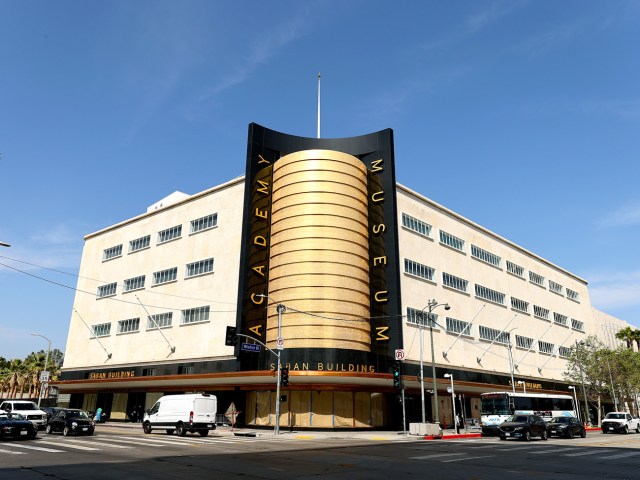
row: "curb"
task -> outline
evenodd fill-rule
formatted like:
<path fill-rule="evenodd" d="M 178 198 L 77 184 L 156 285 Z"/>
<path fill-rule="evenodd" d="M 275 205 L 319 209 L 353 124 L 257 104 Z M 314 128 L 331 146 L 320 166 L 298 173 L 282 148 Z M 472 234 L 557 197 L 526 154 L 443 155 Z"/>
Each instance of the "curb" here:
<path fill-rule="evenodd" d="M 480 433 L 468 433 L 466 434 L 456 434 L 436 436 L 426 436 L 425 435 L 424 440 L 436 440 L 440 439 L 445 440 L 451 439 L 468 438 L 478 438 L 482 436 L 482 434 Z"/>

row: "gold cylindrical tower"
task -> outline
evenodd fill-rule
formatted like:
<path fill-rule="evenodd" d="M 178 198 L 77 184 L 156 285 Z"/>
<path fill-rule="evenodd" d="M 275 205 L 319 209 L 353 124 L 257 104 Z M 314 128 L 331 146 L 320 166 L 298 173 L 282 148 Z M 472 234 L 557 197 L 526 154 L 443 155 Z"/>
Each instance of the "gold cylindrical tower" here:
<path fill-rule="evenodd" d="M 368 229 L 367 174 L 364 164 L 358 159 L 345 153 L 327 150 L 309 150 L 288 154 L 274 163 L 269 278 L 269 297 L 289 308 L 282 317 L 282 334 L 287 348 L 336 348 L 370 351 L 369 250 Z M 267 342 L 271 347 L 277 335 L 277 314 L 274 308 L 269 313 L 267 325 Z"/>

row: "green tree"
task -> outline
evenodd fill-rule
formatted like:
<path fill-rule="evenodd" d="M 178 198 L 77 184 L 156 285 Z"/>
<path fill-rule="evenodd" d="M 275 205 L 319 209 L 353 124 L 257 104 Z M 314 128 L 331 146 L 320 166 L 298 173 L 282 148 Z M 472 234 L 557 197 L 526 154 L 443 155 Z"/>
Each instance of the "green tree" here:
<path fill-rule="evenodd" d="M 625 327 L 625 328 L 618 331 L 615 335 L 616 338 L 625 341 L 627 345 L 627 348 L 632 348 L 633 346 L 633 339 L 634 331 L 635 330 L 630 327 Z"/>

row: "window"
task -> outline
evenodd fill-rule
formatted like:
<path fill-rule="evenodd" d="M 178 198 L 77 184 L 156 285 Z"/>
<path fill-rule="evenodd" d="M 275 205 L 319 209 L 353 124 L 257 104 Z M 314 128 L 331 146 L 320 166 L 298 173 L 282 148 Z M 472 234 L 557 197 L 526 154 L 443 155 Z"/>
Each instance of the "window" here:
<path fill-rule="evenodd" d="M 127 292 L 144 288 L 145 284 L 145 275 L 144 275 L 124 280 L 123 292 Z"/>
<path fill-rule="evenodd" d="M 529 278 L 530 282 L 540 286 L 544 287 L 544 283 L 545 279 L 544 277 L 532 271 L 529 271 Z"/>
<path fill-rule="evenodd" d="M 177 238 L 181 237 L 182 233 L 182 225 L 178 225 L 162 231 L 158 232 L 158 244 L 164 243 Z"/>
<path fill-rule="evenodd" d="M 111 323 L 104 323 L 102 324 L 97 324 L 92 326 L 92 329 L 93 337 L 101 337 L 108 336 L 110 335 Z"/>
<path fill-rule="evenodd" d="M 556 312 L 554 312 L 554 323 L 564 326 L 567 326 L 568 318 L 566 315 L 563 315 Z"/>
<path fill-rule="evenodd" d="M 529 303 L 523 300 L 513 297 L 511 297 L 511 307 L 515 310 L 525 313 L 528 313 L 528 309 Z"/>
<path fill-rule="evenodd" d="M 440 230 L 439 232 L 440 242 L 444 244 L 462 252 L 464 248 L 464 240 L 463 240 L 444 231 Z"/>
<path fill-rule="evenodd" d="M 571 348 L 560 346 L 558 350 L 559 356 L 563 358 L 567 358 L 570 357 L 572 350 Z"/>
<path fill-rule="evenodd" d="M 194 372 L 194 366 L 179 366 L 178 369 L 178 374 L 193 374 Z"/>
<path fill-rule="evenodd" d="M 210 308 L 209 306 L 204 306 L 202 307 L 194 308 L 192 309 L 182 310 L 182 317 L 181 324 L 188 324 L 207 321 L 209 320 Z"/>
<path fill-rule="evenodd" d="M 510 344 L 510 333 L 483 326 L 479 326 L 479 336 L 481 340 L 492 341 L 496 340 L 496 343 L 506 344 L 506 345 Z"/>
<path fill-rule="evenodd" d="M 177 280 L 177 267 L 172 268 L 161 271 L 153 273 L 153 285 L 157 285 Z"/>
<path fill-rule="evenodd" d="M 517 347 L 526 349 L 530 349 L 533 344 L 533 338 L 526 337 L 518 335 L 515 336 L 516 341 L 516 345 Z"/>
<path fill-rule="evenodd" d="M 205 230 L 210 229 L 217 226 L 217 213 L 216 213 L 191 221 L 190 233 L 196 233 Z"/>
<path fill-rule="evenodd" d="M 498 304 L 504 304 L 505 294 L 488 288 L 475 283 L 475 292 L 476 296 Z"/>
<path fill-rule="evenodd" d="M 118 321 L 117 333 L 123 333 L 136 332 L 139 330 L 140 318 L 134 318 Z"/>
<path fill-rule="evenodd" d="M 435 269 L 427 266 L 405 258 L 404 263 L 405 269 L 405 273 L 428 280 L 432 282 L 435 271 Z"/>
<path fill-rule="evenodd" d="M 567 298 L 574 301 L 579 302 L 579 293 L 575 291 L 568 288 L 567 287 L 566 292 Z"/>
<path fill-rule="evenodd" d="M 205 274 L 213 271 L 214 263 L 214 258 L 204 260 L 200 261 L 189 264 L 186 265 L 186 278 Z"/>
<path fill-rule="evenodd" d="M 501 257 L 494 254 L 472 244 L 471 247 L 471 253 L 472 257 L 494 266 L 500 268 L 501 261 Z"/>
<path fill-rule="evenodd" d="M 571 318 L 571 328 L 578 331 L 584 332 L 584 322 Z"/>
<path fill-rule="evenodd" d="M 129 242 L 129 253 L 130 253 L 144 249 L 149 247 L 150 245 L 150 235 L 148 235 L 143 237 L 133 240 Z"/>
<path fill-rule="evenodd" d="M 443 285 L 463 292 L 467 292 L 468 281 L 450 274 L 443 272 L 442 276 L 443 278 Z"/>
<path fill-rule="evenodd" d="M 471 323 L 449 317 L 446 317 L 446 331 L 448 332 L 461 334 L 469 336 L 473 335 Z"/>
<path fill-rule="evenodd" d="M 534 312 L 534 316 L 545 320 L 549 320 L 549 315 L 550 311 L 547 309 L 536 305 L 535 304 L 533 308 Z"/>
<path fill-rule="evenodd" d="M 551 355 L 553 354 L 555 346 L 552 343 L 546 342 L 539 340 L 538 345 L 540 353 L 543 353 Z"/>
<path fill-rule="evenodd" d="M 508 259 L 506 262 L 507 271 L 512 274 L 522 278 L 524 278 L 524 269 L 523 267 L 511 262 Z"/>
<path fill-rule="evenodd" d="M 549 290 L 553 292 L 562 295 L 563 286 L 557 283 L 550 280 L 549 281 Z"/>
<path fill-rule="evenodd" d="M 433 313 L 430 316 L 428 312 L 423 312 L 419 310 L 409 307 L 407 307 L 407 323 L 416 325 L 421 326 L 428 327 L 437 328 L 437 321 L 438 315 Z"/>
<path fill-rule="evenodd" d="M 422 235 L 430 238 L 431 234 L 432 226 L 426 223 L 406 214 L 407 213 L 402 213 L 402 226 L 415 232 Z"/>
<path fill-rule="evenodd" d="M 103 252 L 103 261 L 109 260 L 114 258 L 119 257 L 122 255 L 122 244 L 106 249 Z"/>
<path fill-rule="evenodd" d="M 150 330 L 160 328 L 166 328 L 172 326 L 172 312 L 167 312 L 169 313 L 164 313 L 152 315 L 148 318 L 147 326 L 147 330 Z"/>
<path fill-rule="evenodd" d="M 101 286 L 98 287 L 97 296 L 100 298 L 110 296 L 112 296 L 116 294 L 117 284 L 116 282 Z"/>
<path fill-rule="evenodd" d="M 144 368 L 142 374 L 144 376 L 156 376 L 156 368 Z"/>

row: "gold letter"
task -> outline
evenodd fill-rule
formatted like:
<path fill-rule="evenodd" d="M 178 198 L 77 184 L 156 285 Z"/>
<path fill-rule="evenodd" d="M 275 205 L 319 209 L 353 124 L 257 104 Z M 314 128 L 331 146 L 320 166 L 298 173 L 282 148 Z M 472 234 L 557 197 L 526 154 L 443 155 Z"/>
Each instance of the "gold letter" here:
<path fill-rule="evenodd" d="M 377 334 L 376 341 L 385 341 L 390 340 L 388 336 L 384 334 L 389 328 L 388 326 L 383 326 L 385 327 L 376 327 L 376 332 Z"/>
<path fill-rule="evenodd" d="M 270 163 L 270 162 L 266 160 L 262 157 L 263 156 L 259 154 L 258 156 L 258 160 L 259 158 L 258 164 L 265 163 Z"/>
<path fill-rule="evenodd" d="M 384 201 L 384 191 L 380 191 L 372 194 L 371 199 L 374 203 L 378 203 L 379 202 Z"/>
<path fill-rule="evenodd" d="M 264 247 L 266 247 L 266 245 L 267 243 L 265 238 L 261 236 L 258 236 L 254 237 L 254 244 L 257 245 Z"/>
<path fill-rule="evenodd" d="M 378 263 L 386 265 L 387 263 L 387 257 L 385 256 L 381 256 L 383 257 L 375 257 L 373 260 L 373 265 L 377 267 Z"/>
<path fill-rule="evenodd" d="M 379 298 L 379 295 L 388 293 L 388 291 L 379 291 L 375 293 L 374 298 L 376 302 L 384 302 L 388 301 L 388 298 L 385 297 Z"/>
<path fill-rule="evenodd" d="M 372 163 L 371 167 L 371 172 L 375 172 L 383 170 L 384 169 L 380 166 L 379 166 L 383 161 L 383 159 L 380 159 L 373 162 Z"/>
<path fill-rule="evenodd" d="M 261 276 L 264 277 L 264 274 L 263 269 L 266 267 L 262 266 L 259 266 L 251 268 Z"/>
<path fill-rule="evenodd" d="M 374 234 L 377 234 L 381 232 L 385 233 L 386 228 L 385 224 L 377 224 L 379 225 L 374 225 L 372 229 Z"/>
<path fill-rule="evenodd" d="M 252 293 L 251 296 L 251 301 L 256 305 L 261 305 L 264 301 L 264 297 L 259 297 L 259 301 L 256 300 L 255 293 Z"/>
<path fill-rule="evenodd" d="M 257 191 L 266 195 L 270 194 L 269 193 L 268 189 L 269 185 L 268 183 L 258 179 L 257 181 L 261 186 L 263 188 L 258 188 Z"/>
<path fill-rule="evenodd" d="M 261 332 L 260 334 L 261 326 L 262 325 L 257 325 L 248 329 L 257 335 L 257 336 L 262 337 Z"/>
<path fill-rule="evenodd" d="M 262 211 L 257 208 L 256 208 L 255 216 L 265 219 L 269 218 L 268 217 L 268 211 L 266 210 Z"/>

